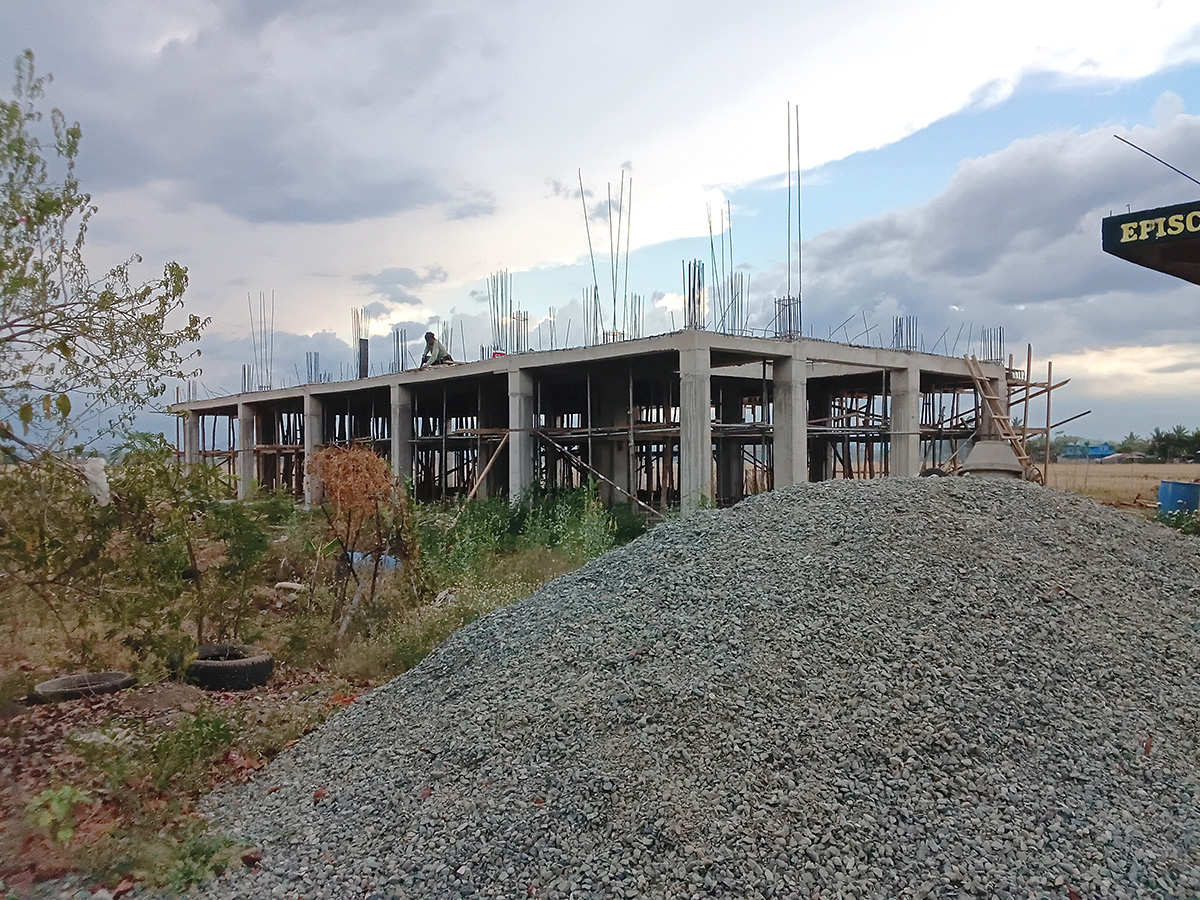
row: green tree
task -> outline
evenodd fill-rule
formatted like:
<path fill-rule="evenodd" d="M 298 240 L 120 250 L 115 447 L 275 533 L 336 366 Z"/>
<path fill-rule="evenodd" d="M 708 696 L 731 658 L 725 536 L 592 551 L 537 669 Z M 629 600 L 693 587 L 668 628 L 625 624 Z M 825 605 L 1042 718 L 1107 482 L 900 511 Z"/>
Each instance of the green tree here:
<path fill-rule="evenodd" d="M 89 195 L 81 190 L 75 171 L 81 136 L 79 123 L 69 124 L 61 111 L 53 108 L 47 117 L 39 107 L 51 77 L 35 75 L 33 54 L 28 50 L 17 58 L 13 99 L 0 101 L 0 354 L 0 435 L 10 453 L 63 443 L 84 422 L 101 433 L 125 426 L 136 408 L 165 393 L 164 379 L 190 377 L 198 350 L 187 351 L 184 346 L 197 340 L 208 321 L 195 315 L 180 316 L 187 279 L 187 269 L 174 262 L 165 264 L 161 277 L 136 286 L 131 279 L 131 267 L 142 260 L 135 254 L 94 280 L 83 260 L 83 249 L 89 222 L 96 210 Z"/>
<path fill-rule="evenodd" d="M 1164 461 L 1174 458 L 1192 455 L 1192 435 L 1184 425 L 1177 425 L 1174 429 L 1167 431 L 1159 428 L 1155 428 L 1149 439 L 1148 454 Z"/>
<path fill-rule="evenodd" d="M 1081 437 L 1073 435 L 1067 435 L 1057 431 L 1052 437 L 1050 447 L 1052 460 L 1057 460 L 1064 448 L 1072 444 L 1083 442 Z M 1045 438 L 1039 435 L 1028 442 L 1028 446 L 1031 456 L 1035 461 L 1044 458 L 1045 450 Z"/>
<path fill-rule="evenodd" d="M 1149 445 L 1148 441 L 1143 439 L 1138 435 L 1132 431 L 1115 445 L 1115 451 L 1119 453 L 1125 453 L 1146 452 Z"/>

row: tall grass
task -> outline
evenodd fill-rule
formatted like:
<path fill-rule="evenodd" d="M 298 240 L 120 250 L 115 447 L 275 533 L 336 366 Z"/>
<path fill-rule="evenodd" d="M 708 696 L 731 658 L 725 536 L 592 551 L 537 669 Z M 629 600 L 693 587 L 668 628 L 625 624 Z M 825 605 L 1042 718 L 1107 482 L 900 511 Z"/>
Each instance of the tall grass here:
<path fill-rule="evenodd" d="M 489 612 L 530 595 L 551 580 L 645 531 L 645 520 L 625 511 L 605 509 L 593 484 L 582 488 L 531 492 L 514 505 L 501 497 L 413 506 L 413 532 L 420 551 L 406 569 L 386 574 L 374 602 L 357 613 L 344 641 L 331 634 L 319 592 L 312 594 L 308 608 L 290 617 L 281 631 L 279 647 L 283 659 L 303 667 L 321 666 L 353 682 L 391 677 L 415 666 L 453 632 Z"/>

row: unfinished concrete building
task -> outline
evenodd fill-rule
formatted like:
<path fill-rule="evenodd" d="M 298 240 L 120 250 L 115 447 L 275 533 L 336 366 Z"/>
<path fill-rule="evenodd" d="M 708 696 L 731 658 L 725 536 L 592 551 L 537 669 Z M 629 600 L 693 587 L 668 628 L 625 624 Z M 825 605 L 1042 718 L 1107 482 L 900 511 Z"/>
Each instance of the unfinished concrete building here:
<path fill-rule="evenodd" d="M 365 442 L 390 461 L 395 474 L 410 480 L 413 495 L 422 502 L 469 495 L 517 497 L 532 487 L 576 486 L 595 478 L 607 503 L 629 503 L 646 513 L 735 503 L 746 495 L 810 480 L 919 475 L 924 468 L 954 468 L 965 441 L 994 434 L 996 413 L 980 396 L 1008 397 L 1006 366 L 906 350 L 872 348 L 800 337 L 751 337 L 692 329 L 637 340 L 517 355 L 332 383 L 319 383 L 174 404 L 172 411 L 183 414 L 183 457 L 189 464 L 203 461 L 225 465 L 242 494 L 252 482 L 315 502 L 319 487 L 305 481 L 303 464 L 320 445 Z"/>

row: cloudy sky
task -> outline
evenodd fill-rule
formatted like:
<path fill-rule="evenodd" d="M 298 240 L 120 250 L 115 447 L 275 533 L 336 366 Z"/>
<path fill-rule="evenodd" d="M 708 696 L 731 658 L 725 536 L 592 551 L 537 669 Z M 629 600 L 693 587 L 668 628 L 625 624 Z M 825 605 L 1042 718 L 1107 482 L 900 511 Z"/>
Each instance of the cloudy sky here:
<path fill-rule="evenodd" d="M 55 75 L 48 99 L 84 128 L 80 176 L 101 210 L 90 231 L 89 255 L 97 268 L 139 252 L 148 279 L 170 258 L 190 268 L 189 307 L 214 319 L 204 342 L 202 392 L 235 392 L 252 351 L 247 296 L 275 296 L 273 379 L 294 384 L 311 349 L 335 378 L 350 364 L 351 311 L 369 310 L 376 364 L 389 363 L 388 334 L 398 324 L 414 338 L 436 321 L 452 322 L 456 356 L 473 360 L 490 337 L 485 285 L 492 272 L 509 271 L 516 301 L 530 314 L 532 345 L 549 347 L 552 307 L 557 344 L 583 337 L 581 293 L 593 283 L 585 204 L 602 295 L 612 302 L 608 198 L 624 195 L 621 284 L 646 298 L 648 332 L 680 325 L 681 260 L 710 259 L 710 211 L 720 255 L 722 210 L 731 209 L 733 263 L 749 282 L 749 322 L 764 328 L 789 284 L 787 157 L 800 145 L 804 324 L 817 336 L 887 341 L 893 315 L 916 315 L 924 346 L 962 354 L 981 328 L 1004 326 L 1008 347 L 1023 357 L 1025 342 L 1073 383 L 1054 400 L 1063 413 L 1095 411 L 1070 430 L 1096 438 L 1166 425 L 1200 426 L 1200 288 L 1102 254 L 1099 222 L 1112 212 L 1191 201 L 1200 188 L 1113 138 L 1118 134 L 1200 178 L 1200 5 L 1191 0 L 1014 0 L 1001 6 L 958 0 L 875 0 L 726 3 L 688 2 L 557 4 L 519 0 L 415 2 L 24 2 L 0 1 L 0 58 L 33 49 L 39 70 Z M 798 109 L 799 135 L 788 124 L 788 103 Z"/>

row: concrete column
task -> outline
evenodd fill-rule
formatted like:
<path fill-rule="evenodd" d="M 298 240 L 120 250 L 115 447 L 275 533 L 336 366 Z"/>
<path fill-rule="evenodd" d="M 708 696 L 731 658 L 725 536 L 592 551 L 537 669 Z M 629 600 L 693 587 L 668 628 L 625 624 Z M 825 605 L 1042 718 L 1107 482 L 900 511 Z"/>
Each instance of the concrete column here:
<path fill-rule="evenodd" d="M 706 346 L 680 350 L 680 486 L 681 506 L 684 512 L 692 511 L 713 500 L 712 483 L 713 456 L 712 448 L 710 351 Z"/>
<path fill-rule="evenodd" d="M 1001 436 L 990 407 L 981 397 L 979 438 L 994 440 Z M 1009 416 L 1007 383 L 1005 378 L 997 378 L 988 380 L 989 389 L 992 394 L 999 398 L 999 404 L 1005 416 Z"/>
<path fill-rule="evenodd" d="M 811 451 L 808 455 L 808 480 L 814 483 L 832 478 L 832 449 L 830 439 L 818 432 L 812 442 Z M 808 414 L 808 420 L 827 426 L 832 409 L 832 399 L 827 379 L 818 379 L 806 385 Z M 779 426 L 777 418 L 775 427 L 778 432 Z M 779 466 L 777 458 L 776 463 L 777 471 Z"/>
<path fill-rule="evenodd" d="M 775 391 L 775 488 L 802 484 L 809 479 L 809 363 L 800 352 L 800 347 L 793 347 L 791 356 L 774 360 L 772 381 Z"/>
<path fill-rule="evenodd" d="M 185 466 L 190 469 L 200 463 L 200 413 L 193 411 L 189 411 L 183 417 L 182 425 L 183 433 L 183 453 Z"/>
<path fill-rule="evenodd" d="M 793 356 L 775 360 L 773 365 L 774 411 L 774 487 L 780 488 L 809 481 L 807 414 L 807 361 L 801 354 L 800 347 L 793 347 Z"/>
<path fill-rule="evenodd" d="M 890 376 L 891 390 L 890 428 L 891 436 L 889 471 L 892 476 L 910 477 L 918 475 L 921 467 L 920 448 L 920 371 L 917 366 L 892 371 Z"/>
<path fill-rule="evenodd" d="M 412 479 L 413 453 L 412 439 L 413 435 L 412 389 L 406 385 L 392 384 L 390 394 L 390 419 L 391 465 L 394 476 L 402 481 Z"/>
<path fill-rule="evenodd" d="M 714 492 L 721 505 L 738 503 L 744 496 L 744 453 L 741 439 L 718 435 L 716 439 L 717 478 Z M 717 384 L 715 388 L 716 419 L 719 424 L 741 424 L 744 418 L 741 391 L 733 386 Z"/>
<path fill-rule="evenodd" d="M 321 492 L 319 482 L 308 475 L 308 466 L 315 453 L 322 445 L 323 433 L 323 413 L 321 399 L 307 392 L 303 397 L 304 409 L 304 457 L 305 461 L 304 494 L 305 503 L 310 506 L 321 503 Z"/>
<path fill-rule="evenodd" d="M 239 402 L 237 407 L 238 419 L 237 489 L 238 499 L 248 496 L 255 478 L 256 472 L 254 448 L 255 444 L 255 413 L 249 403 Z"/>
<path fill-rule="evenodd" d="M 596 414 L 592 424 L 595 428 L 613 432 L 620 430 L 620 436 L 594 440 L 595 459 L 590 463 L 613 482 L 619 490 L 604 482 L 600 482 L 599 489 L 602 501 L 609 505 L 628 502 L 629 484 L 629 462 L 627 432 L 630 415 L 628 373 L 610 378 L 592 378 L 593 400 Z"/>
<path fill-rule="evenodd" d="M 533 484 L 534 440 L 531 430 L 533 425 L 534 401 L 533 376 L 528 372 L 515 367 L 515 361 L 508 373 L 508 388 L 509 408 L 508 425 L 510 432 L 508 445 L 509 461 L 509 503 L 515 503 Z"/>

